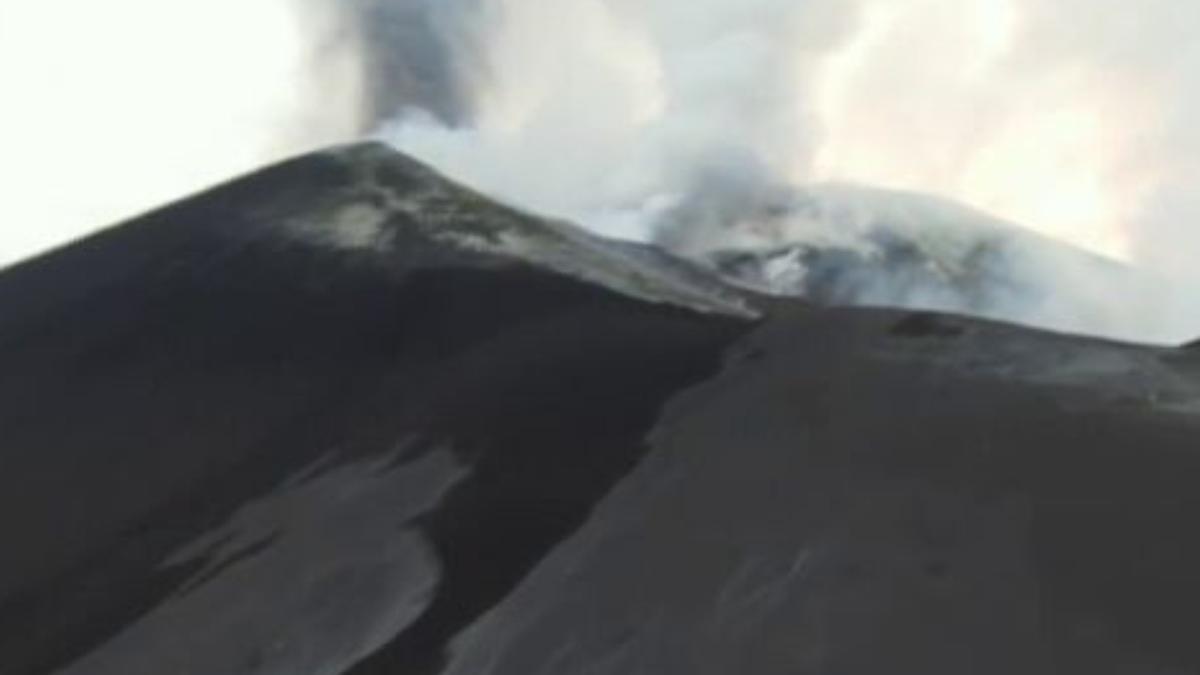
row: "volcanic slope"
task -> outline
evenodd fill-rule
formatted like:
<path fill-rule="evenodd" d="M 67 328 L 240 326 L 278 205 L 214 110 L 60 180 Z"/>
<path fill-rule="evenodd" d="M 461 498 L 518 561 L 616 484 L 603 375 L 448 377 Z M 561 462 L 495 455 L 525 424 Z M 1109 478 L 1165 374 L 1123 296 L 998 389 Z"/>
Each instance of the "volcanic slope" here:
<path fill-rule="evenodd" d="M 1200 672 L 1192 615 L 1200 603 L 1197 433 L 1200 353 L 1078 338 L 955 317 L 884 310 L 818 308 L 741 291 L 684 261 L 500 206 L 383 147 L 363 144 L 302 156 L 0 273 L 0 633 L 0 674 L 121 675 L 280 673 L 667 673 L 1134 674 Z"/>

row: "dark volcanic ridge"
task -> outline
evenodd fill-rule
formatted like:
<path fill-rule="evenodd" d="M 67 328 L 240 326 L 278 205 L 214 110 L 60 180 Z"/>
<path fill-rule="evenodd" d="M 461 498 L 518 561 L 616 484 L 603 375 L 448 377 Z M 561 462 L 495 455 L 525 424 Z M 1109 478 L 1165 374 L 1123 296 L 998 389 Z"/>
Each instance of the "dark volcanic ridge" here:
<path fill-rule="evenodd" d="M 297 158 L 0 273 L 0 632 L 0 674 L 13 675 L 555 673 L 1009 675 L 1140 675 L 1200 672 L 1192 618 L 1200 601 L 1199 479 L 1200 367 L 1196 350 L 1140 347 L 939 314 L 817 305 L 765 297 L 652 248 L 610 241 L 494 203 L 381 146 L 365 144 Z"/>

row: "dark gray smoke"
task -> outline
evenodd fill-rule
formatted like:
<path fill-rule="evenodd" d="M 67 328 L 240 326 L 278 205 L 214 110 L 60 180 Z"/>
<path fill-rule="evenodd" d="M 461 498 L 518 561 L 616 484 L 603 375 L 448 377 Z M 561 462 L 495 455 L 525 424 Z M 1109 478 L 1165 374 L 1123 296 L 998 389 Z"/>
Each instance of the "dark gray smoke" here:
<path fill-rule="evenodd" d="M 354 23 L 361 41 L 363 65 L 367 86 L 364 92 L 363 111 L 369 132 L 404 108 L 420 108 L 446 124 L 457 125 L 467 121 L 469 109 L 468 91 L 456 80 L 456 58 L 463 58 L 463 47 L 452 43 L 454 27 L 467 4 L 459 0 L 351 0 L 341 6 Z"/>

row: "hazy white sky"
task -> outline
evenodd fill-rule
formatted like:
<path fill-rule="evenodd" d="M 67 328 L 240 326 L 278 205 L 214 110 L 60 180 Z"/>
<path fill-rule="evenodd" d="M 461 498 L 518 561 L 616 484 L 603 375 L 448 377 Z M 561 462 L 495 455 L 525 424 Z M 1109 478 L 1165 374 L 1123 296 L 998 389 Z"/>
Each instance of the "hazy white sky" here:
<path fill-rule="evenodd" d="M 321 49 L 325 18 L 297 0 L 62 0 L 0 0 L 0 266 L 250 169 L 287 153 L 351 136 L 357 97 L 353 56 Z"/>

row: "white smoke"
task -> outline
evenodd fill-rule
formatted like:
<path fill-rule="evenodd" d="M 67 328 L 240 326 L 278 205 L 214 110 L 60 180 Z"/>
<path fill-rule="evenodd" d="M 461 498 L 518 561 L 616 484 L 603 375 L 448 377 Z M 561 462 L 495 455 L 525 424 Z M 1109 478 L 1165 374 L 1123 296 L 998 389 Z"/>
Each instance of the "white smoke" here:
<path fill-rule="evenodd" d="M 68 0 L 64 2 L 5 0 L 0 5 L 0 261 L 0 266 L 292 153 L 353 137 L 358 131 L 359 80 L 358 57 L 332 5 L 319 0 L 205 0 L 201 2 L 164 2 L 160 0 Z"/>
<path fill-rule="evenodd" d="M 476 108 L 471 128 L 447 128 L 418 111 L 409 111 L 381 132 L 385 138 L 473 184 L 536 209 L 576 219 L 599 230 L 631 236 L 645 234 L 646 217 L 674 205 L 710 172 L 730 170 L 785 174 L 813 151 L 811 104 L 795 94 L 796 84 L 810 78 L 819 58 L 846 28 L 847 13 L 818 3 L 796 3 L 789 0 L 719 0 L 643 3 L 626 0 L 513 1 L 481 2 L 478 11 L 456 26 L 453 42 L 466 46 L 460 76 L 470 87 Z"/>
<path fill-rule="evenodd" d="M 1191 219 L 1200 211 L 1191 183 L 1200 158 L 1200 125 L 1196 125 L 1200 53 L 1189 29 L 1200 24 L 1200 5 L 1189 0 L 807 0 L 481 0 L 463 5 L 446 38 L 459 47 L 457 71 L 474 105 L 470 125 L 450 128 L 415 110 L 403 111 L 380 131 L 382 137 L 487 191 L 531 208 L 577 220 L 601 232 L 637 238 L 654 237 L 665 226 L 692 229 L 685 246 L 713 245 L 703 220 L 732 225 L 751 217 L 738 209 L 769 206 L 791 187 L 826 181 L 852 182 L 942 195 L 1091 251 L 1153 269 L 1186 291 L 1176 298 L 1109 297 L 1111 283 L 1043 266 L 1044 284 L 1070 305 L 1074 296 L 1107 306 L 1105 315 L 1085 327 L 1004 309 L 1009 318 L 1161 342 L 1200 332 L 1200 314 L 1191 314 L 1200 284 L 1192 262 L 1200 236 Z"/>
<path fill-rule="evenodd" d="M 1200 335 L 1200 269 L 1191 261 L 1200 247 L 1200 198 L 1191 183 L 1200 172 L 1200 50 L 1190 30 L 1200 24 L 1200 5 L 1190 0 L 613 0 L 217 0 L 166 3 L 155 0 L 3 1 L 0 5 L 0 199 L 0 266 L 288 154 L 355 137 L 368 107 L 399 99 L 421 106 L 398 111 L 378 135 L 465 181 L 522 206 L 575 220 L 600 232 L 634 238 L 658 238 L 685 252 L 745 241 L 766 213 L 776 220 L 797 187 L 842 181 L 935 194 L 1169 278 L 1174 294 L 1114 295 L 1110 281 L 1044 264 L 1020 266 L 1058 298 L 1034 312 L 1006 305 L 1003 317 L 1046 325 L 1159 342 Z M 776 238 L 846 239 L 845 223 L 789 222 Z M 362 53 L 356 12 L 369 12 L 373 41 L 407 38 L 388 53 Z M 1054 320 L 1045 307 L 1082 305 L 1095 320 Z M 444 92 L 447 68 L 461 89 L 456 96 Z M 428 25 L 437 39 L 412 41 Z M 465 100 L 470 110 L 447 110 Z"/>

